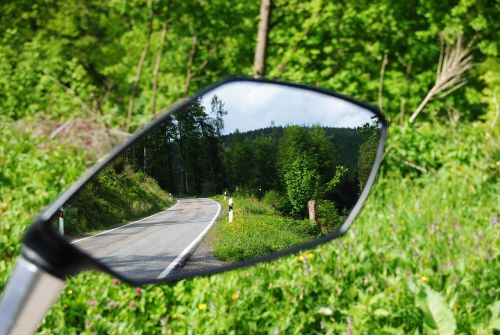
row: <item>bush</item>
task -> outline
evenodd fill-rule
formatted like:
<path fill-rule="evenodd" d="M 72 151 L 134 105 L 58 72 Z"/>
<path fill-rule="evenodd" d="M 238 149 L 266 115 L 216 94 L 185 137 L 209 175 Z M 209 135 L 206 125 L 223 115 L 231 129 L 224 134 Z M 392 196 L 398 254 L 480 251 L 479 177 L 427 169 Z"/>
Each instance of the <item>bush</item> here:
<path fill-rule="evenodd" d="M 277 191 L 273 190 L 269 190 L 264 196 L 262 200 L 263 203 L 274 208 L 276 208 L 278 202 L 280 197 L 280 195 Z"/>
<path fill-rule="evenodd" d="M 334 202 L 327 200 L 317 200 L 318 212 L 318 221 L 323 229 L 322 233 L 326 234 L 337 231 L 341 226 L 345 218 L 344 216 L 339 214 Z"/>

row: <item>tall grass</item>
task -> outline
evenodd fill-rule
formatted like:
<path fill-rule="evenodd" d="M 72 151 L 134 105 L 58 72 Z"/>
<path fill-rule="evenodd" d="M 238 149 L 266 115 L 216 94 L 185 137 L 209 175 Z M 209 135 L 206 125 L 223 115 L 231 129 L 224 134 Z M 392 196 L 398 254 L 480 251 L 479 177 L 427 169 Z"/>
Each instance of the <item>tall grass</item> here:
<path fill-rule="evenodd" d="M 67 287 L 41 326 L 40 334 L 73 334 L 77 333 L 118 334 L 254 333 L 273 334 L 432 334 L 444 329 L 440 334 L 497 334 L 499 330 L 500 288 L 499 236 L 500 188 L 498 180 L 498 131 L 481 123 L 458 125 L 453 131 L 437 123 L 425 123 L 413 128 L 392 128 L 384 166 L 364 209 L 345 237 L 301 254 L 284 258 L 271 263 L 209 277 L 180 282 L 174 285 L 155 285 L 139 290 L 124 285 L 103 274 L 87 273 L 70 278 Z M 2 129 L 5 141 L 0 142 L 0 160 L 2 164 L 2 188 L 0 282 L 3 286 L 13 263 L 12 255 L 18 254 L 20 236 L 32 216 L 65 185 L 74 180 L 83 167 L 76 156 L 66 162 L 68 169 L 56 170 L 53 165 L 67 149 L 56 147 L 49 151 L 38 148 L 39 142 L 26 140 L 26 136 Z M 424 168 L 426 173 L 407 165 L 403 159 Z M 53 181 L 64 178 L 62 185 Z"/>
<path fill-rule="evenodd" d="M 211 231 L 208 238 L 214 249 L 214 256 L 226 262 L 232 263 L 257 257 L 261 257 L 311 240 L 318 236 L 315 225 L 307 220 L 298 220 L 281 217 L 269 206 L 252 198 L 234 197 L 234 219 L 233 223 L 228 222 L 227 214 L 219 221 Z M 227 208 L 227 202 L 220 196 L 214 199 Z"/>

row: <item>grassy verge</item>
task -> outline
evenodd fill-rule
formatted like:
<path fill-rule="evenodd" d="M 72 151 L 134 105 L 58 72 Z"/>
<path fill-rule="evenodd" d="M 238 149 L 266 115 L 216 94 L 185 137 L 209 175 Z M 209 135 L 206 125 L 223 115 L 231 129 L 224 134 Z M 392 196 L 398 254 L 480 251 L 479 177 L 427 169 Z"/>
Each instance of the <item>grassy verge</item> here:
<path fill-rule="evenodd" d="M 264 256 L 313 239 L 317 236 L 316 226 L 307 220 L 297 220 L 281 217 L 269 206 L 252 198 L 234 197 L 234 219 L 233 223 L 228 223 L 227 213 L 216 225 L 211 231 L 208 238 L 210 242 L 214 247 L 214 255 L 223 261 L 232 263 L 251 258 Z M 213 198 L 227 209 L 227 203 L 222 196 Z"/>
<path fill-rule="evenodd" d="M 140 171 L 134 171 L 130 166 L 118 161 L 112 164 L 99 173 L 92 183 L 86 185 L 71 204 L 65 208 L 65 234 L 72 237 L 88 235 L 98 231 L 133 221 L 163 210 L 171 205 L 174 201 L 172 195 L 160 188 L 153 178 L 147 176 Z"/>

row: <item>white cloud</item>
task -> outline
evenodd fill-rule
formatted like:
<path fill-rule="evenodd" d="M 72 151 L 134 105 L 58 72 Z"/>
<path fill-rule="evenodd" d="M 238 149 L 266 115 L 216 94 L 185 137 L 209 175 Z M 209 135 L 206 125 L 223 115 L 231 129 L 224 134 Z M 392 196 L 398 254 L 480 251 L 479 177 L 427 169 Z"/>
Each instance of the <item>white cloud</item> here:
<path fill-rule="evenodd" d="M 267 127 L 273 122 L 276 126 L 297 125 L 308 125 L 319 124 L 325 127 L 348 127 L 352 128 L 360 126 L 366 123 L 371 123 L 372 112 L 350 102 L 324 94 L 304 89 L 265 83 L 243 81 L 230 83 L 221 86 L 210 92 L 203 97 L 202 103 L 210 112 L 210 102 L 213 95 L 217 95 L 224 103 L 228 113 L 224 120 L 225 124 L 224 133 L 230 133 L 238 129 L 242 132 Z"/>

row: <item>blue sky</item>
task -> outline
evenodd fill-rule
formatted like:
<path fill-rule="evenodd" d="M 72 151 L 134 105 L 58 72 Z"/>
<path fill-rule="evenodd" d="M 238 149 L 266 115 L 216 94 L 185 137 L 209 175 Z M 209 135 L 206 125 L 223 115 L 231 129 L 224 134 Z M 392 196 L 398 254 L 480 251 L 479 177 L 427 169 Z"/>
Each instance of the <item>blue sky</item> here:
<path fill-rule="evenodd" d="M 267 127 L 274 121 L 275 126 L 300 125 L 308 126 L 316 124 L 326 127 L 347 127 L 352 128 L 360 126 L 366 123 L 372 123 L 373 113 L 361 107 L 344 100 L 312 91 L 274 84 L 253 82 L 233 82 L 217 88 L 204 96 L 201 102 L 209 113 L 211 109 L 210 104 L 213 95 L 217 95 L 225 104 L 224 109 L 229 112 L 224 119 L 224 134 L 233 133 L 237 128 L 241 132 Z"/>

